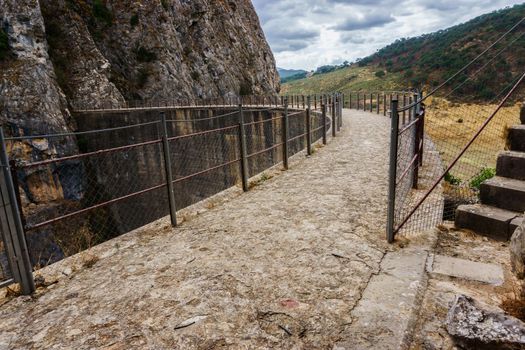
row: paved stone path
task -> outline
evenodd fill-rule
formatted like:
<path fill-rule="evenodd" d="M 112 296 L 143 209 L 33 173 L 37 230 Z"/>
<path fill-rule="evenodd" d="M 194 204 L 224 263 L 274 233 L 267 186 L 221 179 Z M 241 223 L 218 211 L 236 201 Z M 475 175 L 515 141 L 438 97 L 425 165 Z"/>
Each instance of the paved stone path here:
<path fill-rule="evenodd" d="M 93 348 L 116 349 L 213 349 L 221 347 L 251 349 L 332 349 L 336 343 L 352 344 L 352 313 L 372 277 L 377 275 L 388 247 L 384 239 L 387 185 L 389 120 L 385 117 L 363 112 L 345 111 L 343 131 L 325 147 L 321 148 L 311 157 L 292 164 L 291 169 L 224 204 L 219 205 L 172 229 L 163 222 L 106 243 L 90 252 L 101 259 L 95 263 L 79 265 L 74 258 L 59 265 L 65 276 L 56 283 L 39 291 L 35 297 L 18 297 L 0 307 L 0 349 L 82 349 Z"/>

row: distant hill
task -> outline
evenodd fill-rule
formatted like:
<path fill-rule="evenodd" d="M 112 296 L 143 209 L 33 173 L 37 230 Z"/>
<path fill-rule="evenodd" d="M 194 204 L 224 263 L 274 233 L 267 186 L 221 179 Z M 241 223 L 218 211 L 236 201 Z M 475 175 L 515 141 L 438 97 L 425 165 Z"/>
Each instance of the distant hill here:
<path fill-rule="evenodd" d="M 334 91 L 356 91 L 361 90 L 370 91 L 393 90 L 402 88 L 403 84 L 401 77 L 399 73 L 387 73 L 383 72 L 384 76 L 380 77 L 376 76 L 376 67 L 360 67 L 354 65 L 350 67 L 338 69 L 327 73 L 317 73 L 308 78 L 291 81 L 283 84 L 281 89 L 281 93 L 286 94 L 311 94 Z M 404 86 L 408 86 L 407 82 Z"/>
<path fill-rule="evenodd" d="M 456 72 L 525 16 L 525 3 L 480 16 L 465 23 L 433 33 L 407 39 L 400 39 L 347 68 L 331 73 L 318 75 L 304 80 L 316 79 L 317 83 L 311 86 L 326 86 L 332 89 L 351 89 L 363 85 L 360 76 L 366 79 L 366 86 L 386 89 L 390 87 L 403 88 L 412 87 L 435 86 Z M 492 97 L 512 80 L 520 72 L 525 68 L 525 24 L 522 24 L 516 31 L 491 52 L 495 53 L 514 40 L 509 49 L 502 51 L 501 55 L 485 68 L 476 79 L 464 85 L 457 93 L 473 94 L 469 97 L 488 99 Z M 300 88 L 310 86 L 301 79 L 288 84 L 283 85 L 283 91 L 298 93 Z M 334 79 L 334 75 L 339 78 L 337 82 L 323 84 L 322 79 Z M 353 79 L 357 72 L 369 72 Z M 478 67 L 489 61 L 487 57 L 479 63 Z"/>
<path fill-rule="evenodd" d="M 307 71 L 303 70 L 294 70 L 292 69 L 288 70 L 280 68 L 277 68 L 279 75 L 281 79 L 281 83 L 284 84 L 293 81 L 306 78 L 308 73 Z"/>
<path fill-rule="evenodd" d="M 289 69 L 277 68 L 277 69 L 277 70 L 281 79 L 287 78 L 295 75 L 308 73 L 306 72 L 308 71 L 302 70 Z"/>

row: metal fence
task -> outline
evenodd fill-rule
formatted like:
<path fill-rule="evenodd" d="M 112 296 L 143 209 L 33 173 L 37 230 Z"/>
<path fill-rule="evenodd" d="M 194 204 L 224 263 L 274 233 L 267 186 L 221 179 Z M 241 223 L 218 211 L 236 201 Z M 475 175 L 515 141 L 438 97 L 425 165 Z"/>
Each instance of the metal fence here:
<path fill-rule="evenodd" d="M 15 135 L 0 140 L 4 156 L 0 181 L 4 211 L 10 218 L 1 217 L 2 224 L 19 221 L 19 226 L 3 227 L 0 257 L 5 260 L 0 280 L 3 285 L 19 282 L 26 294 L 33 290 L 32 271 L 169 215 L 173 225 L 177 225 L 177 211 L 236 185 L 249 190 L 249 178 L 281 163 L 288 170 L 290 157 L 304 150 L 308 154 L 312 154 L 312 143 L 327 142 L 327 134 L 331 128 L 333 136 L 342 124 L 340 95 L 305 97 L 304 102 L 297 97 L 243 98 L 238 106 L 226 105 L 186 106 L 181 105 L 109 109 L 104 107 L 74 112 L 80 132 L 31 136 Z M 14 265 L 22 257 L 25 264 Z"/>
<path fill-rule="evenodd" d="M 412 234 L 432 228 L 445 221 L 454 220 L 459 205 L 480 203 L 482 183 L 496 175 L 496 164 L 499 154 L 507 149 L 507 135 L 510 127 L 520 123 L 520 112 L 524 95 L 523 80 L 524 70 L 502 70 L 502 61 L 505 53 L 523 44 L 525 18 L 521 20 L 503 35 L 486 44 L 486 48 L 461 69 L 427 94 L 408 97 L 406 104 L 395 98 L 391 106 L 392 120 L 389 204 L 387 228 L 387 236 L 390 243 L 398 233 Z M 403 118 L 403 114 L 408 115 L 408 119 Z"/>
<path fill-rule="evenodd" d="M 377 92 L 355 91 L 344 91 L 343 97 L 344 99 L 344 107 L 347 108 L 371 112 L 372 113 L 381 114 L 385 116 L 389 115 L 391 104 L 394 99 L 398 101 L 399 108 L 402 108 L 411 104 L 412 104 L 414 96 L 414 92 L 410 91 L 387 91 Z M 408 119 L 412 118 L 413 109 L 407 109 L 402 111 L 400 117 L 405 121 Z"/>
<path fill-rule="evenodd" d="M 391 120 L 389 186 L 389 202 L 387 216 L 387 238 L 389 242 L 394 242 L 395 231 L 398 226 L 407 215 L 406 211 L 409 206 L 409 202 L 411 198 L 411 191 L 418 188 L 419 176 L 419 169 L 423 163 L 424 139 L 424 130 L 425 110 L 419 101 L 421 101 L 421 94 L 414 94 L 413 99 L 414 103 L 400 108 L 397 97 L 392 100 L 391 105 Z M 402 118 L 401 113 L 408 114 L 408 118 Z"/>

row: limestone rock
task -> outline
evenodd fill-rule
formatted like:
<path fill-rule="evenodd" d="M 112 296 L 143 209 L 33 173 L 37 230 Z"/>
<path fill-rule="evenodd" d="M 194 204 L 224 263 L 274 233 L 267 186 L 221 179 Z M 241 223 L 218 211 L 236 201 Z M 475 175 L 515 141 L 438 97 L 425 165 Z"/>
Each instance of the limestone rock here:
<path fill-rule="evenodd" d="M 251 0 L 216 1 L 212 0 L 146 0 L 142 1 L 106 0 L 97 1 L 71 0 L 0 0 L 0 27 L 8 35 L 9 51 L 5 59 L 0 60 L 0 123 L 8 136 L 60 133 L 75 130 L 77 126 L 71 112 L 71 107 L 92 108 L 110 105 L 119 106 L 132 99 L 154 99 L 161 100 L 183 98 L 189 99 L 250 94 L 276 94 L 280 85 L 273 55 L 266 41 Z M 77 182 L 71 178 L 55 180 L 49 177 L 49 170 L 37 174 L 33 169 L 19 175 L 23 181 L 32 183 L 25 194 L 29 201 L 36 203 L 66 199 L 82 198 L 81 167 L 73 162 L 63 173 L 76 176 Z M 75 138 L 50 139 L 10 143 L 9 150 L 13 158 L 29 161 L 41 160 L 78 153 Z"/>
<path fill-rule="evenodd" d="M 510 253 L 512 269 L 519 279 L 525 279 L 525 220 L 524 218 L 521 224 L 515 231 L 511 238 L 510 247 Z"/>
<path fill-rule="evenodd" d="M 448 313 L 447 320 L 447 331 L 453 338 L 458 345 L 467 349 L 475 349 L 479 350 L 488 349 L 494 350 L 499 349 L 525 349 L 525 324 L 521 321 L 511 316 L 505 314 L 502 310 L 498 309 L 489 310 L 487 307 L 481 305 L 471 298 L 464 295 L 457 295 Z"/>
<path fill-rule="evenodd" d="M 202 0 L 188 1 L 179 0 L 111 1 L 101 1 L 102 10 L 95 11 L 94 3 L 78 0 L 41 0 L 41 5 L 46 26 L 52 61 L 61 71 L 66 94 L 71 101 L 82 106 L 97 103 L 118 104 L 122 102 L 120 95 L 128 99 L 155 99 L 225 97 L 241 94 L 275 94 L 279 88 L 279 80 L 272 53 L 266 41 L 251 1 L 247 0 L 225 1 Z"/>

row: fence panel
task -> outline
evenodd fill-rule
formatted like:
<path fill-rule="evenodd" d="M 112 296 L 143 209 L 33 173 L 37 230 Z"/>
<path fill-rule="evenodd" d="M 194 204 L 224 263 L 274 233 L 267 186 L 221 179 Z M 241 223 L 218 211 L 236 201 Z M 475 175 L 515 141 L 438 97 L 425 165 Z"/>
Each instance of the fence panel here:
<path fill-rule="evenodd" d="M 283 150 L 286 138 L 290 157 L 307 148 L 307 136 L 314 143 L 323 139 L 331 128 L 341 126 L 341 95 L 325 95 L 312 97 L 302 96 L 288 97 L 296 107 L 288 109 L 288 99 L 274 96 L 212 99 L 200 101 L 129 101 L 124 108 L 103 103 L 98 110 L 80 111 L 76 118 L 80 131 L 74 133 L 28 136 L 14 136 L 7 139 L 4 150 L 5 160 L 0 178 L 1 229 L 0 250 L 0 286 L 14 282 L 25 282 L 24 294 L 32 292 L 32 270 L 43 267 L 125 233 L 129 232 L 170 214 L 170 208 L 182 209 L 240 183 L 242 178 L 241 160 L 243 145 L 246 153 L 247 175 L 253 176 L 284 161 Z M 21 256 L 18 250 L 27 250 L 25 276 L 12 258 Z M 168 184 L 172 184 L 174 196 L 170 206 Z M 13 217 L 20 220 L 18 238 Z M 288 119 L 288 132 L 285 138 L 285 114 Z M 239 107 L 241 101 L 248 106 Z M 13 237 L 23 242 L 13 242 Z M 7 191 L 10 185 L 13 193 Z"/>

